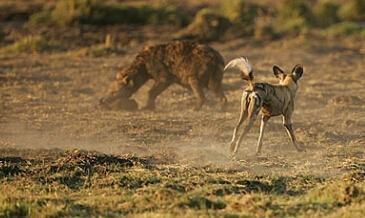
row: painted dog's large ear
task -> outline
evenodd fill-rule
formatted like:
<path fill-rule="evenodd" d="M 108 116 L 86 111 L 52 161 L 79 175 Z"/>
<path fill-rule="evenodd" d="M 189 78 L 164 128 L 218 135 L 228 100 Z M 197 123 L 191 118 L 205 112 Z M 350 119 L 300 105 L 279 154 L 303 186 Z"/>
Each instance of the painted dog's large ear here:
<path fill-rule="evenodd" d="M 283 70 L 279 67 L 275 65 L 273 67 L 273 72 L 276 77 L 280 79 L 282 79 L 284 76 L 285 75 Z"/>
<path fill-rule="evenodd" d="M 301 78 L 304 71 L 302 66 L 298 64 L 293 68 L 292 73 L 293 77 L 294 76 L 296 80 L 299 80 Z"/>

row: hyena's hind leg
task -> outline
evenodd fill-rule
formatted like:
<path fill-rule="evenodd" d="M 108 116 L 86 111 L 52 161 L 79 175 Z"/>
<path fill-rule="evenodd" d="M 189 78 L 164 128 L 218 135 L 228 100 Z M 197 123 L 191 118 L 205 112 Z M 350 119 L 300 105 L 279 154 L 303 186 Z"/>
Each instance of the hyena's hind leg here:
<path fill-rule="evenodd" d="M 211 81 L 209 84 L 208 89 L 212 91 L 213 92 L 215 97 L 219 99 L 220 105 L 222 110 L 224 110 L 227 104 L 227 99 L 223 91 L 222 84 L 220 82 L 216 81 Z"/>
<path fill-rule="evenodd" d="M 219 98 L 220 102 L 220 106 L 222 111 L 224 111 L 226 109 L 227 103 L 227 99 L 222 89 L 220 89 L 214 94 Z"/>
<path fill-rule="evenodd" d="M 235 148 L 235 144 L 237 139 L 238 131 L 240 128 L 242 124 L 247 117 L 247 113 L 248 99 L 249 92 L 245 91 L 244 91 L 241 98 L 240 112 L 240 116 L 238 121 L 234 129 L 232 139 L 230 143 L 230 151 L 232 154 Z"/>

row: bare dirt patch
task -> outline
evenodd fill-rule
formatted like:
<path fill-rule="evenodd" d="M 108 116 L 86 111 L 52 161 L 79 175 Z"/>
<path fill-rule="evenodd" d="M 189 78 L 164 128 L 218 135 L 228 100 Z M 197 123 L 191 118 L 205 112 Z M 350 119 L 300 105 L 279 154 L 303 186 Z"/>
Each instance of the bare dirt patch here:
<path fill-rule="evenodd" d="M 101 110 L 96 105 L 119 69 L 129 63 L 142 45 L 131 45 L 126 53 L 99 57 L 79 56 L 66 52 L 31 54 L 2 55 L 0 60 L 0 172 L 2 193 L 7 193 L 0 199 L 1 211 L 7 214 L 49 214 L 57 216 L 113 216 L 130 215 L 191 216 L 215 214 L 219 216 L 248 215 L 259 216 L 334 215 L 338 212 L 363 210 L 363 200 L 365 113 L 363 102 L 365 97 L 363 73 L 365 56 L 363 42 L 354 40 L 332 41 L 315 38 L 298 38 L 253 44 L 244 38 L 210 44 L 228 60 L 242 55 L 248 56 L 256 70 L 257 80 L 276 82 L 270 68 L 275 64 L 287 69 L 298 63 L 304 65 L 304 73 L 298 93 L 293 120 L 298 139 L 308 150 L 304 153 L 297 153 L 289 142 L 280 118 L 275 118 L 268 125 L 261 156 L 254 156 L 259 122 L 245 139 L 238 153 L 239 161 L 231 161 L 228 157 L 228 146 L 234 125 L 238 118 L 240 96 L 243 84 L 238 75 L 226 72 L 223 83 L 228 102 L 226 112 L 214 107 L 214 99 L 208 92 L 208 105 L 198 112 L 192 110 L 195 100 L 189 91 L 176 85 L 169 88 L 158 98 L 156 111 L 135 111 Z M 154 32 L 145 38 L 145 45 L 160 42 L 171 34 L 163 35 L 160 40 Z M 148 89 L 148 84 L 134 96 L 139 103 L 146 101 L 145 93 Z M 144 29 L 132 34 L 141 34 L 149 31 Z M 80 149 L 86 152 L 73 153 L 73 149 Z"/>

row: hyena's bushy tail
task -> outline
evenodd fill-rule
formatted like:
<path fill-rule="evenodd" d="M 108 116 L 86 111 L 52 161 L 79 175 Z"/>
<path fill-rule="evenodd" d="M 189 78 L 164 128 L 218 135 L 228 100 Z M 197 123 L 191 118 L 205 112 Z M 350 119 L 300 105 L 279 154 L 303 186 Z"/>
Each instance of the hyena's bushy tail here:
<path fill-rule="evenodd" d="M 240 72 L 241 74 L 242 79 L 245 80 L 249 81 L 250 83 L 252 82 L 254 78 L 252 65 L 250 63 L 247 58 L 241 57 L 231 60 L 225 67 L 224 70 L 235 70 Z"/>

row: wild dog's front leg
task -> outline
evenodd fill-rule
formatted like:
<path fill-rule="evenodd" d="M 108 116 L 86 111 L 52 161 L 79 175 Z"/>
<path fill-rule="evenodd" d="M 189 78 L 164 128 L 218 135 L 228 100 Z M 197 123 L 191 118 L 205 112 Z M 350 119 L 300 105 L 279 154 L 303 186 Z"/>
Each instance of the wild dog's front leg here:
<path fill-rule="evenodd" d="M 244 91 L 241 98 L 240 115 L 238 122 L 235 128 L 234 129 L 232 139 L 230 143 L 230 152 L 233 153 L 235 146 L 236 139 L 237 137 L 237 133 L 242 124 L 246 118 L 247 116 L 247 100 L 248 92 Z"/>
<path fill-rule="evenodd" d="M 189 83 L 191 88 L 192 88 L 193 93 L 194 93 L 198 100 L 197 107 L 196 105 L 195 110 L 200 110 L 206 99 L 203 91 L 200 85 L 198 80 L 195 78 L 191 79 L 190 79 Z"/>
<path fill-rule="evenodd" d="M 258 140 L 256 154 L 260 154 L 262 145 L 263 143 L 263 139 L 264 131 L 268 121 L 270 118 L 270 116 L 267 116 L 263 115 L 261 119 L 260 132 L 259 138 Z"/>
<path fill-rule="evenodd" d="M 155 107 L 155 101 L 158 95 L 162 93 L 162 92 L 171 84 L 165 81 L 156 81 L 150 90 L 149 89 L 147 103 L 145 107 L 143 108 L 146 109 L 153 110 Z"/>
<path fill-rule="evenodd" d="M 284 115 L 283 120 L 284 127 L 285 127 L 288 134 L 290 138 L 292 143 L 297 150 L 300 151 L 304 151 L 304 149 L 300 147 L 297 143 L 296 139 L 292 126 L 291 117 L 288 115 Z"/>

